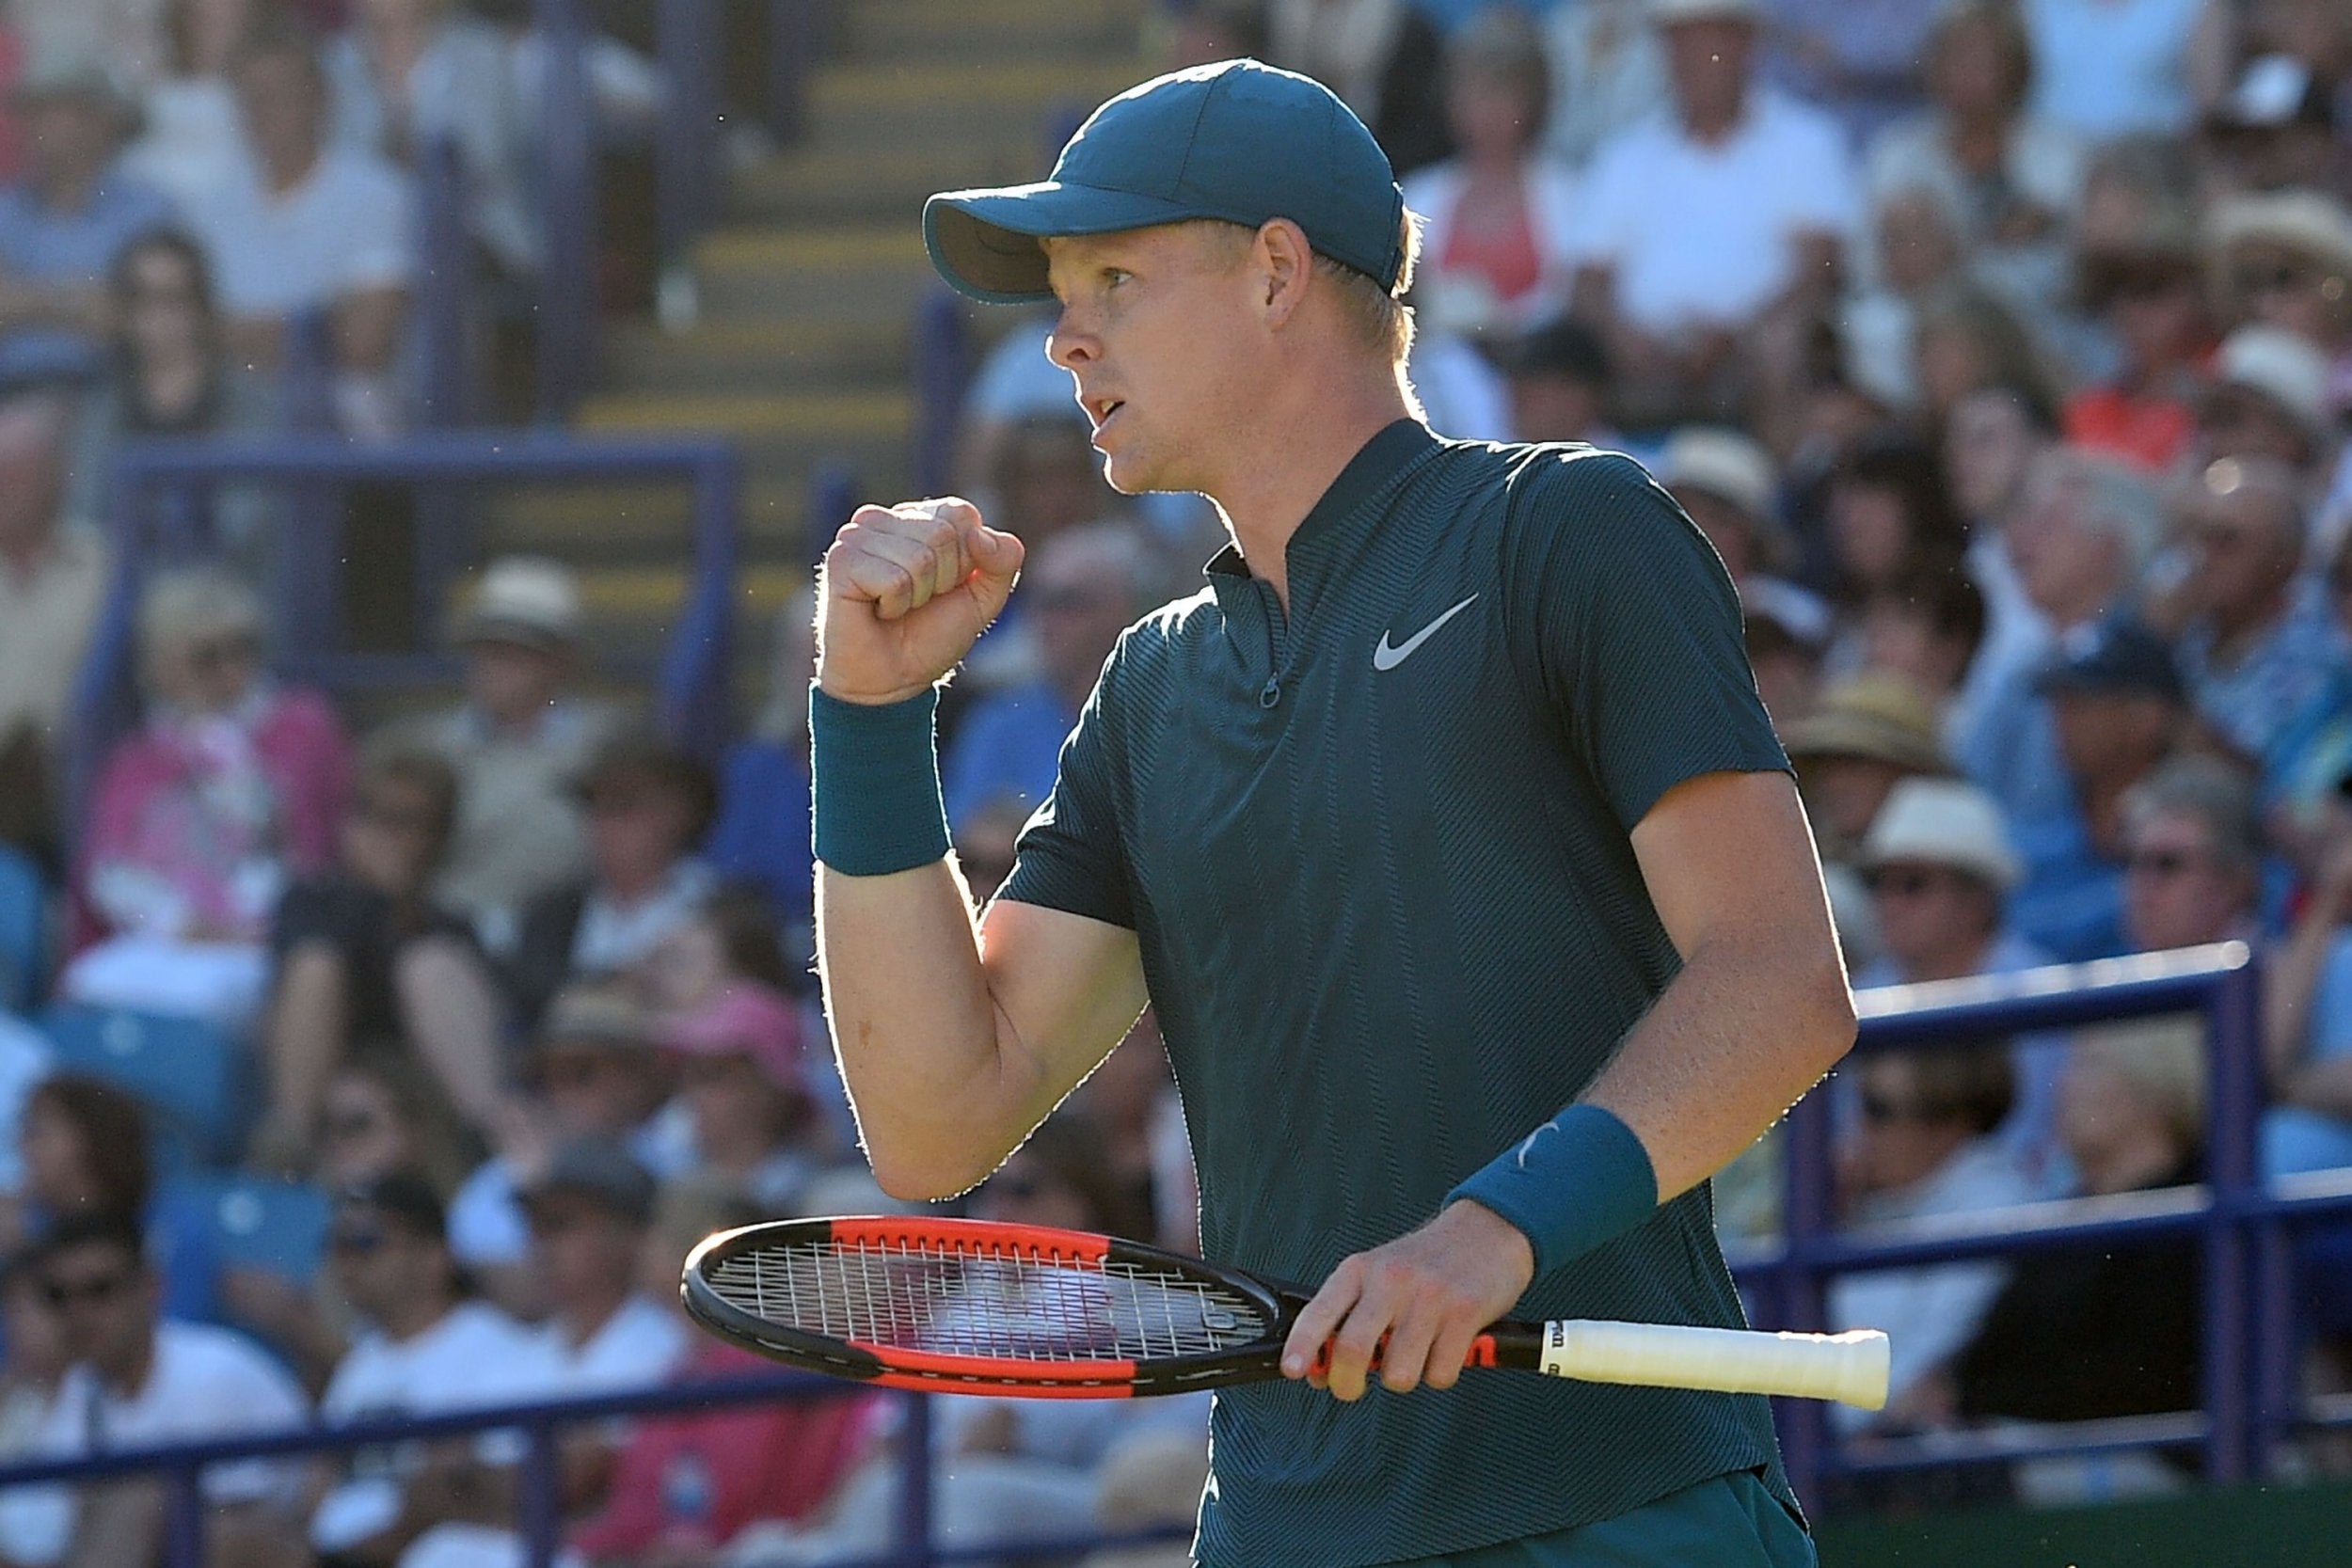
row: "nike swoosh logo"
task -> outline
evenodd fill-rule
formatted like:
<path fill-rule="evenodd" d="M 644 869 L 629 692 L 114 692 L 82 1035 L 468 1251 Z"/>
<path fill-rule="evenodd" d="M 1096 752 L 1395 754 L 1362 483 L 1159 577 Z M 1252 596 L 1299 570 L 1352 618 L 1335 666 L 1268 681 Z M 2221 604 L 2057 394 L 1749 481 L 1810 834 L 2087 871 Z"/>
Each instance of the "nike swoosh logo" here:
<path fill-rule="evenodd" d="M 1479 595 L 1474 594 L 1442 613 L 1399 645 L 1391 646 L 1385 629 L 1372 659 L 1375 671 L 1386 672 L 1401 664 L 1449 621 L 1477 600 Z"/>

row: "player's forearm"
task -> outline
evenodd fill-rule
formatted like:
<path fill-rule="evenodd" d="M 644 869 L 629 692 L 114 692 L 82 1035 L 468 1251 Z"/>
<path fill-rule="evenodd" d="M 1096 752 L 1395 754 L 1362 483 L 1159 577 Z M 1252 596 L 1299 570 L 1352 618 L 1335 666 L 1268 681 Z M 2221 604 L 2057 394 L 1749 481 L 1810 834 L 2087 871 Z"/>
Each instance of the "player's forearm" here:
<path fill-rule="evenodd" d="M 968 902 L 960 879 L 946 861 L 885 876 L 848 876 L 819 865 L 817 887 L 819 966 L 835 1051 L 869 1161 L 883 1190 L 902 1198 L 945 1197 L 981 1180 L 1039 1117 L 1037 1074 L 1009 1066 Z"/>
<path fill-rule="evenodd" d="M 1825 934 L 1804 942 L 1784 935 L 1724 936 L 1699 947 L 1596 1081 L 1586 1099 L 1614 1114 L 1631 1129 L 1649 1154 L 1661 1203 L 1713 1175 L 1749 1146 L 1842 1057 L 1854 1040 L 1856 1015 L 1834 942 Z"/>

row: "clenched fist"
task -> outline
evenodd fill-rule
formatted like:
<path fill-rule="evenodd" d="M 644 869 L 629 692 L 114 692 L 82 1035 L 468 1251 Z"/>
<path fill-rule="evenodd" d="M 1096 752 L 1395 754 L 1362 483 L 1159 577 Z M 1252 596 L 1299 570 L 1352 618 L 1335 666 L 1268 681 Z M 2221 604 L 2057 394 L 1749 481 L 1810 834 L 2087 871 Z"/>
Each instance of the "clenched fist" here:
<path fill-rule="evenodd" d="M 818 683 L 828 694 L 848 703 L 884 704 L 915 696 L 947 674 L 1006 605 L 1025 555 L 1017 537 L 987 527 L 971 502 L 952 497 L 858 509 L 825 554 L 818 599 Z"/>

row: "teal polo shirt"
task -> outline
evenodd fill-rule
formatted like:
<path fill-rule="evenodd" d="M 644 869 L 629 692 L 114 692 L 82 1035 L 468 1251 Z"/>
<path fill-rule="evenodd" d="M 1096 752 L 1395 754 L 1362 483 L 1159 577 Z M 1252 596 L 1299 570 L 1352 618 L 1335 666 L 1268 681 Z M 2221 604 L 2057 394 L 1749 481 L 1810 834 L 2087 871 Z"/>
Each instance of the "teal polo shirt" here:
<path fill-rule="evenodd" d="M 1132 927 L 1182 1096 L 1198 1167 L 1205 1256 L 1311 1285 L 1341 1261 L 1425 1224 L 1452 1186 L 1577 1098 L 1677 973 L 1680 960 L 1645 888 L 1629 833 L 1670 787 L 1704 773 L 1787 768 L 1746 664 L 1737 596 L 1718 557 L 1677 506 L 1631 459 L 1584 447 L 1448 443 L 1406 420 L 1378 434 L 1345 468 L 1288 545 L 1290 611 L 1231 549 L 1210 563 L 1208 588 L 1124 633 L 1064 749 L 1053 794 L 1024 832 L 1004 896 Z M 1198 1552 L 1208 1568 L 1341 1568 L 1439 1555 L 1610 1518 L 1726 1471 L 1763 1467 L 1785 1497 L 1764 1400 L 1471 1372 L 1450 1392 L 1373 1393 L 1352 1405 L 1288 1382 L 1219 1392 Z M 1743 1320 L 1700 1186 L 1630 1233 L 1534 1283 L 1517 1314 L 1739 1326 Z"/>

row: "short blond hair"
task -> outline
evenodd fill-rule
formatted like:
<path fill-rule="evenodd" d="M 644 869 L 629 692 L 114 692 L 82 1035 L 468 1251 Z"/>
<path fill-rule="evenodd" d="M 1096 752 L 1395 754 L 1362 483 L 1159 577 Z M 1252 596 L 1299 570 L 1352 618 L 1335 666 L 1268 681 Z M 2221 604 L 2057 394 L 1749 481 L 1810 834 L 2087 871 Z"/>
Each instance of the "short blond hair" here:
<path fill-rule="evenodd" d="M 1367 345 L 1384 349 L 1392 364 L 1402 367 L 1409 355 L 1415 337 L 1414 311 L 1404 298 L 1410 290 L 1422 245 L 1423 219 L 1407 208 L 1401 213 L 1399 241 L 1403 260 L 1394 284 L 1385 288 L 1368 273 L 1318 252 L 1314 254 L 1314 272 L 1336 287 L 1338 306 Z M 1258 232 L 1247 226 L 1219 219 L 1197 219 L 1184 225 L 1211 237 L 1211 243 L 1223 246 L 1228 261 L 1237 262 Z"/>

